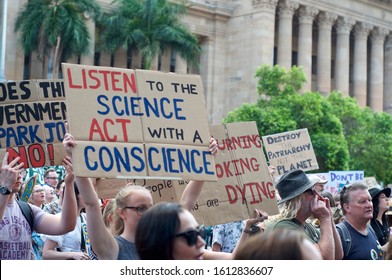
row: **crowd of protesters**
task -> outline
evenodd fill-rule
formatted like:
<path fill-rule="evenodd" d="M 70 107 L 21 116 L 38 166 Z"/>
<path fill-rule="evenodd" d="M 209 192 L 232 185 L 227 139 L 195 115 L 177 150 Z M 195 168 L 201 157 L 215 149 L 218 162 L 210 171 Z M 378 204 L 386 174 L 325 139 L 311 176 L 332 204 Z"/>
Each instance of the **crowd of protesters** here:
<path fill-rule="evenodd" d="M 270 217 L 261 209 L 255 211 L 254 216 L 246 220 L 214 226 L 211 248 L 205 245 L 205 228 L 196 221 L 192 210 L 203 188 L 203 181 L 190 181 L 186 187 L 179 203 L 167 202 L 154 203 L 150 191 L 143 187 L 129 184 L 120 189 L 115 197 L 103 200 L 98 195 L 90 178 L 73 176 L 72 151 L 77 144 L 72 136 L 66 133 L 63 143 L 67 155 L 62 162 L 67 174 L 61 179 L 55 169 L 49 168 L 44 174 L 44 185 L 37 184 L 33 188 L 27 204 L 19 200 L 25 170 L 18 157 L 10 161 L 7 152 L 2 160 L 0 174 L 0 259 L 68 259 L 85 260 L 192 259 L 229 259 L 316 260 L 392 260 L 390 188 L 370 188 L 362 182 L 350 183 L 341 189 L 338 201 L 322 187 L 327 181 L 301 170 L 287 172 L 275 183 L 280 214 Z M 217 143 L 212 137 L 209 148 L 212 155 L 217 153 Z"/>

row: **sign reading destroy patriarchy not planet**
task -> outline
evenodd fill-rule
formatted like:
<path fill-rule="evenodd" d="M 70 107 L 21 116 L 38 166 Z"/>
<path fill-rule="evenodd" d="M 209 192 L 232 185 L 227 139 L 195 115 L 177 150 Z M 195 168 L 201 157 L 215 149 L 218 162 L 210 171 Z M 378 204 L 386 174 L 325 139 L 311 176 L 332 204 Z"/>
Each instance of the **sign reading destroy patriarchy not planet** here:
<path fill-rule="evenodd" d="M 276 176 L 280 176 L 292 170 L 301 169 L 305 171 L 312 170 L 316 170 L 319 168 L 307 128 L 303 129 L 297 130 L 287 132 L 264 136 L 262 138 L 265 148 L 267 157 L 270 165 L 275 166 L 277 172 Z"/>
<path fill-rule="evenodd" d="M 115 178 L 138 178 L 189 179 L 211 181 L 216 181 L 214 158 L 209 151 L 210 134 L 201 79 L 199 75 L 182 75 L 152 71 L 67 64 L 63 64 L 64 85 L 67 96 L 68 119 L 70 126 L 70 132 L 75 138 L 77 145 L 73 152 L 73 162 L 76 176 Z"/>

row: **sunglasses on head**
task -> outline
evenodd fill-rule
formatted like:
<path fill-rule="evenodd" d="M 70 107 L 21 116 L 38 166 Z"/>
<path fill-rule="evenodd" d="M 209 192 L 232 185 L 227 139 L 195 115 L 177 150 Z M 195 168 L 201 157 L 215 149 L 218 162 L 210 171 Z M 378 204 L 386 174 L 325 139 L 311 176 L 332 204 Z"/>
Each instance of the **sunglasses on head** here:
<path fill-rule="evenodd" d="M 198 236 L 202 237 L 204 240 L 206 236 L 206 232 L 204 226 L 198 226 L 197 228 L 193 230 L 189 230 L 185 232 L 180 233 L 175 235 L 175 237 L 184 237 L 186 240 L 188 245 L 191 246 L 195 245 L 197 242 Z"/>

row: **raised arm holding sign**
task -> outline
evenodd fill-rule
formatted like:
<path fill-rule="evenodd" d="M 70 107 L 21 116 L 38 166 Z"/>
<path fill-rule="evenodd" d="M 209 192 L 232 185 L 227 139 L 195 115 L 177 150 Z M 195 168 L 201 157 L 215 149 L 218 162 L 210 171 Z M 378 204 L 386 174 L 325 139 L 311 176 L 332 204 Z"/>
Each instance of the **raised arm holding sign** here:
<path fill-rule="evenodd" d="M 182 75 L 152 71 L 63 64 L 65 89 L 67 93 L 67 103 L 70 131 L 79 144 L 73 152 L 75 171 L 78 176 L 114 178 L 133 178 L 188 179 L 210 181 L 216 181 L 213 157 L 207 148 L 210 135 L 201 80 L 198 75 Z M 89 104 L 81 110 L 80 104 Z"/>
<path fill-rule="evenodd" d="M 138 185 L 128 184 L 119 190 L 116 196 L 116 200 L 114 217 L 115 223 L 115 236 L 107 229 L 102 218 L 99 200 L 98 196 L 90 179 L 86 177 L 76 177 L 76 181 L 81 195 L 85 202 L 87 218 L 87 229 L 91 243 L 91 245 L 99 259 L 109 259 L 113 260 L 120 259 L 138 259 L 139 257 L 134 246 L 136 228 L 140 219 L 144 212 L 153 205 L 153 200 L 150 191 L 143 187 Z M 200 190 L 204 182 L 200 181 L 191 181 L 184 195 L 184 207 L 188 208 L 193 206 Z M 68 154 L 72 155 L 77 144 L 71 134 L 67 133 L 64 138 L 64 147 Z M 210 153 L 216 154 L 216 143 L 213 139 L 210 144 Z"/>

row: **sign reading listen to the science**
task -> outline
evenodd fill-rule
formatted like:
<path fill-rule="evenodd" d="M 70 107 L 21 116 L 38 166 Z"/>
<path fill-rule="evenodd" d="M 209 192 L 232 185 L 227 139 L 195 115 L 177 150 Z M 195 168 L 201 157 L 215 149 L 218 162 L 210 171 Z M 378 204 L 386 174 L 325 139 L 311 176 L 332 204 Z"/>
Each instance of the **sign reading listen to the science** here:
<path fill-rule="evenodd" d="M 33 168 L 51 165 L 60 165 L 64 155 L 63 148 L 61 143 L 65 133 L 66 109 L 64 88 L 62 80 L 26 80 L 22 81 L 13 81 L 0 83 L 0 158 L 3 159 L 5 152 L 9 152 L 9 161 L 20 156 L 20 162 L 24 163 L 24 168 Z"/>
<path fill-rule="evenodd" d="M 63 64 L 64 84 L 67 95 L 67 103 L 70 132 L 75 138 L 77 145 L 73 153 L 76 176 L 115 178 L 162 178 L 216 181 L 213 156 L 209 152 L 210 135 L 201 79 L 196 75 L 182 75 L 153 71 Z"/>

